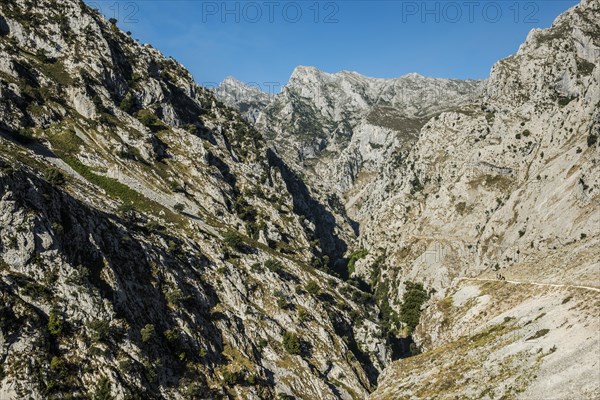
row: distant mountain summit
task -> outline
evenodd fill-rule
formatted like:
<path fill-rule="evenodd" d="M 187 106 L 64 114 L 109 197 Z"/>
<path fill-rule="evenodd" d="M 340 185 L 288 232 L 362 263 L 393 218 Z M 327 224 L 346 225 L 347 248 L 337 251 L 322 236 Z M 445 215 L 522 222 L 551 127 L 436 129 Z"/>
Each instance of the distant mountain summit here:
<path fill-rule="evenodd" d="M 261 111 L 267 106 L 274 94 L 262 91 L 270 88 L 262 88 L 257 85 L 246 84 L 232 77 L 228 77 L 215 89 L 215 94 L 224 104 L 237 110 L 243 115 L 245 119 L 252 123 L 255 123 Z"/>
<path fill-rule="evenodd" d="M 263 132 L 274 149 L 313 186 L 344 196 L 354 189 L 361 191 L 390 159 L 396 158 L 417 139 L 421 127 L 433 116 L 474 101 L 480 96 L 483 82 L 428 78 L 415 73 L 392 79 L 368 78 L 355 72 L 343 71 L 336 73 L 328 73 L 313 67 L 299 66 L 293 72 L 287 85 L 266 104 L 263 100 L 265 95 L 259 95 L 253 103 L 252 96 L 255 91 L 246 90 L 244 98 L 236 94 L 240 91 L 224 82 L 217 94 L 223 101 L 242 110 L 248 104 L 263 104 L 258 115 L 253 114 L 251 119 L 259 130 Z M 237 103 L 231 99 L 236 97 L 243 99 Z M 351 203 L 356 204 L 361 203 L 355 198 Z"/>

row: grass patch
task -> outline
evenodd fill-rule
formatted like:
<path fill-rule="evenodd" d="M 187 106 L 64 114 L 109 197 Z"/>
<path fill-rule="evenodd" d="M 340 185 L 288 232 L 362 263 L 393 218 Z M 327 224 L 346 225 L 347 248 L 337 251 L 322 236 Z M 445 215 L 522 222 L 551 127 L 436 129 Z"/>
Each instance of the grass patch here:
<path fill-rule="evenodd" d="M 526 339 L 528 340 L 526 341 L 534 340 L 544 336 L 549 332 L 549 329 L 543 329 L 539 330 L 530 337 Z"/>

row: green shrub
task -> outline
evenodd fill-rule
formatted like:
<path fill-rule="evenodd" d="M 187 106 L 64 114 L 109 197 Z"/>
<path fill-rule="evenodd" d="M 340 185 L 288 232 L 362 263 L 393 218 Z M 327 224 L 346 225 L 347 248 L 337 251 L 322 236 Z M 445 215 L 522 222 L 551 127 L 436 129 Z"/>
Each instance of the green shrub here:
<path fill-rule="evenodd" d="M 415 175 L 413 179 L 410 181 L 411 185 L 410 193 L 414 195 L 415 194 L 423 190 L 424 189 L 424 185 L 421 182 L 418 176 Z"/>
<path fill-rule="evenodd" d="M 271 259 L 266 261 L 265 260 L 264 266 L 269 270 L 275 273 L 279 273 L 283 270 L 283 266 L 281 262 L 277 260 Z"/>
<path fill-rule="evenodd" d="M 223 236 L 223 240 L 224 244 L 233 250 L 238 251 L 242 251 L 244 248 L 244 241 L 242 237 L 242 236 L 235 232 L 229 231 L 230 232 L 226 232 Z"/>
<path fill-rule="evenodd" d="M 286 331 L 283 336 L 283 346 L 286 351 L 292 355 L 296 355 L 300 354 L 301 350 L 301 343 L 299 337 L 294 333 Z"/>
<path fill-rule="evenodd" d="M 50 312 L 47 327 L 50 334 L 54 336 L 58 336 L 62 333 L 64 328 L 63 319 L 61 315 L 57 312 L 53 310 L 53 311 Z"/>
<path fill-rule="evenodd" d="M 159 125 L 159 120 L 153 112 L 149 110 L 140 110 L 137 115 L 138 120 L 145 126 L 150 128 L 155 127 L 158 123 Z"/>
<path fill-rule="evenodd" d="M 429 299 L 429 295 L 421 283 L 406 282 L 406 291 L 403 296 L 403 302 L 400 311 L 399 317 L 401 322 L 404 322 L 408 327 L 411 333 L 419 323 L 421 309 L 422 305 Z"/>
<path fill-rule="evenodd" d="M 107 341 L 110 337 L 110 322 L 103 320 L 96 319 L 91 321 L 87 325 L 88 329 L 90 329 L 90 336 L 92 340 L 96 342 Z"/>
<path fill-rule="evenodd" d="M 368 251 L 364 249 L 360 249 L 360 250 L 353 252 L 350 256 L 347 266 L 348 276 L 351 276 L 355 271 L 355 263 L 359 260 L 365 257 L 368 253 Z"/>
<path fill-rule="evenodd" d="M 153 232 L 160 232 L 164 230 L 166 228 L 159 223 L 155 221 L 149 221 L 146 225 L 145 227 L 148 231 Z"/>
<path fill-rule="evenodd" d="M 57 380 L 61 380 L 65 378 L 67 373 L 67 369 L 65 361 L 62 358 L 54 356 L 51 360 L 50 365 L 50 369 L 54 375 L 53 378 Z"/>
<path fill-rule="evenodd" d="M 173 306 L 177 306 L 182 299 L 183 298 L 183 294 L 181 290 L 176 288 L 176 289 L 171 290 L 166 293 L 165 297 L 170 306 L 175 307 Z"/>
<path fill-rule="evenodd" d="M 227 370 L 223 372 L 223 381 L 225 385 L 230 387 L 242 382 L 244 377 L 242 373 L 238 371 L 232 372 Z"/>
<path fill-rule="evenodd" d="M 92 396 L 93 400 L 112 400 L 113 398 L 111 394 L 111 385 L 109 380 L 105 376 L 99 380 Z"/>
<path fill-rule="evenodd" d="M 165 339 L 169 342 L 174 343 L 178 340 L 179 336 L 179 335 L 176 329 L 172 328 L 174 329 L 169 329 L 163 332 Z"/>
<path fill-rule="evenodd" d="M 549 329 L 543 329 L 539 330 L 534 334 L 530 337 L 525 340 L 527 341 L 534 340 L 546 335 L 549 331 Z"/>
<path fill-rule="evenodd" d="M 56 168 L 49 168 L 45 173 L 44 175 L 46 180 L 50 183 L 55 186 L 59 186 L 63 185 L 66 181 L 65 175 L 58 169 Z"/>
<path fill-rule="evenodd" d="M 305 322 L 309 320 L 310 320 L 311 317 L 309 313 L 306 308 L 302 307 L 298 306 L 300 307 L 297 307 L 297 313 L 298 321 L 301 322 Z"/>
<path fill-rule="evenodd" d="M 135 104 L 134 97 L 130 94 L 128 93 L 123 99 L 120 104 L 119 107 L 121 110 L 127 113 L 131 113 L 133 111 Z"/>
<path fill-rule="evenodd" d="M 566 106 L 567 105 L 576 98 L 574 97 L 568 97 L 562 96 L 558 98 L 558 104 L 562 107 Z"/>
<path fill-rule="evenodd" d="M 183 204 L 179 203 L 178 203 L 173 206 L 175 207 L 173 207 L 176 212 L 181 213 L 185 210 L 185 206 Z"/>
<path fill-rule="evenodd" d="M 320 287 L 316 281 L 312 280 L 305 285 L 305 291 L 312 295 L 318 295 L 320 292 Z"/>
<path fill-rule="evenodd" d="M 141 338 L 142 342 L 146 343 L 147 342 L 153 339 L 153 338 L 155 334 L 155 328 L 153 324 L 147 324 L 140 330 Z"/>

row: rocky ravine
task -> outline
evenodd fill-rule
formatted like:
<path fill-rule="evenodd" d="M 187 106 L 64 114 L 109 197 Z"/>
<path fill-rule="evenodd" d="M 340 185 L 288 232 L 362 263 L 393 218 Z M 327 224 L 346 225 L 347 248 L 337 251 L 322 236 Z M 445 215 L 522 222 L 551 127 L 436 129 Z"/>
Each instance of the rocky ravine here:
<path fill-rule="evenodd" d="M 0 12 L 0 398 L 302 398 L 306 399 L 505 398 L 595 398 L 599 393 L 597 377 L 599 257 L 598 165 L 600 126 L 600 4 L 587 0 L 559 17 L 551 29 L 533 31 L 517 54 L 496 64 L 487 82 L 438 81 L 412 74 L 395 80 L 377 80 L 350 73 L 328 74 L 301 66 L 284 92 L 269 101 L 262 95 L 230 97 L 227 104 L 248 103 L 243 116 L 256 121 L 255 128 L 196 83 L 182 66 L 148 46 L 141 46 L 78 0 L 3 2 Z M 389 364 L 399 354 L 392 338 L 411 334 L 424 353 Z M 324 272 L 333 267 L 346 282 Z"/>
<path fill-rule="evenodd" d="M 295 74 L 306 78 L 301 86 L 296 80 L 264 110 L 256 125 L 270 138 L 284 136 L 283 145 L 273 140 L 285 160 L 303 172 L 307 182 L 318 176 L 342 193 L 346 211 L 361 224 L 354 250 L 365 249 L 349 271 L 371 285 L 381 306 L 391 329 L 402 335 L 410 334 L 402 314 L 408 282 L 417 282 L 434 291 L 413 337 L 426 353 L 405 361 L 398 361 L 386 370 L 372 398 L 544 398 L 552 392 L 559 398 L 594 398 L 599 395 L 597 362 L 599 351 L 597 311 L 600 282 L 600 210 L 598 206 L 600 183 L 599 153 L 600 139 L 600 3 L 585 0 L 559 17 L 549 30 L 533 30 L 516 54 L 497 63 L 478 95 L 443 105 L 416 126 L 409 121 L 399 123 L 397 130 L 413 129 L 412 140 L 383 147 L 361 148 L 360 154 L 373 154 L 380 162 L 366 181 L 359 177 L 360 164 L 340 175 L 336 166 L 324 179 L 312 160 L 332 142 L 323 132 L 351 132 L 337 122 L 346 120 L 337 104 L 349 104 L 358 116 L 363 94 L 344 97 L 355 75 L 342 73 L 332 76 L 302 67 Z M 278 130 L 277 117 L 295 122 L 319 113 L 314 110 L 325 110 L 319 125 L 296 126 L 284 135 Z M 371 140 L 377 135 L 352 130 L 348 141 Z M 407 105 L 395 104 L 394 115 L 415 115 Z M 334 166 L 345 164 L 345 150 L 333 154 Z M 338 86 L 323 84 L 338 79 L 345 83 Z M 492 281 L 464 280 L 472 276 Z M 270 120 L 276 127 L 260 124 Z M 498 273 L 508 280 L 497 281 Z"/>
<path fill-rule="evenodd" d="M 185 68 L 147 45 L 141 46 L 80 1 L 4 1 L 0 6 L 0 312 L 0 398 L 166 398 L 173 399 L 220 398 L 308 398 L 312 399 L 365 398 L 392 357 L 378 319 L 379 312 L 367 293 L 311 266 L 343 256 L 353 232 L 346 218 L 314 199 L 310 190 L 265 143 L 257 131 L 205 89 L 196 85 Z"/>
<path fill-rule="evenodd" d="M 427 123 L 401 174 L 391 171 L 393 192 L 381 196 L 368 207 L 379 210 L 360 237 L 364 245 L 391 262 L 381 279 L 416 280 L 438 290 L 416 331 L 415 340 L 429 351 L 406 363 L 399 362 L 388 369 L 372 399 L 394 399 L 413 396 L 422 397 L 545 398 L 550 393 L 560 399 L 599 397 L 598 360 L 600 356 L 597 289 L 600 285 L 600 210 L 599 205 L 600 177 L 600 3 L 586 0 L 558 17 L 550 29 L 532 31 L 517 53 L 495 65 L 485 86 L 483 100 L 472 107 L 444 114 Z M 370 270 L 368 256 L 356 269 L 366 275 Z M 496 282 L 466 281 L 464 276 L 490 279 Z M 403 289 L 402 285 L 391 294 L 399 301 Z M 507 279 L 497 283 L 496 273 Z"/>

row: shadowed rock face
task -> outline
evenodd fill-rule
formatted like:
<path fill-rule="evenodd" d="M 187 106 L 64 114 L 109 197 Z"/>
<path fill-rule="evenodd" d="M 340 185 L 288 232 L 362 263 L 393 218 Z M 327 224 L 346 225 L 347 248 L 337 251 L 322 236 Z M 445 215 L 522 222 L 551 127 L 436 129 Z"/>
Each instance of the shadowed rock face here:
<path fill-rule="evenodd" d="M 0 16 L 0 36 L 5 36 L 9 34 L 10 33 L 10 29 L 5 18 L 2 16 Z"/>
<path fill-rule="evenodd" d="M 1 3 L 2 26 L 11 27 L 0 39 L 0 361 L 0 399 L 61 397 L 68 394 L 83 398 L 111 395 L 116 398 L 276 398 L 279 394 L 315 398 L 365 397 L 372 389 L 378 373 L 391 361 L 375 304 L 358 302 L 364 293 L 310 265 L 322 266 L 321 257 L 342 258 L 352 234 L 351 221 L 327 204 L 321 204 L 283 162 L 274 158 L 261 135 L 238 114 L 220 103 L 209 90 L 196 85 L 187 70 L 151 47 L 139 45 L 79 0 Z"/>

